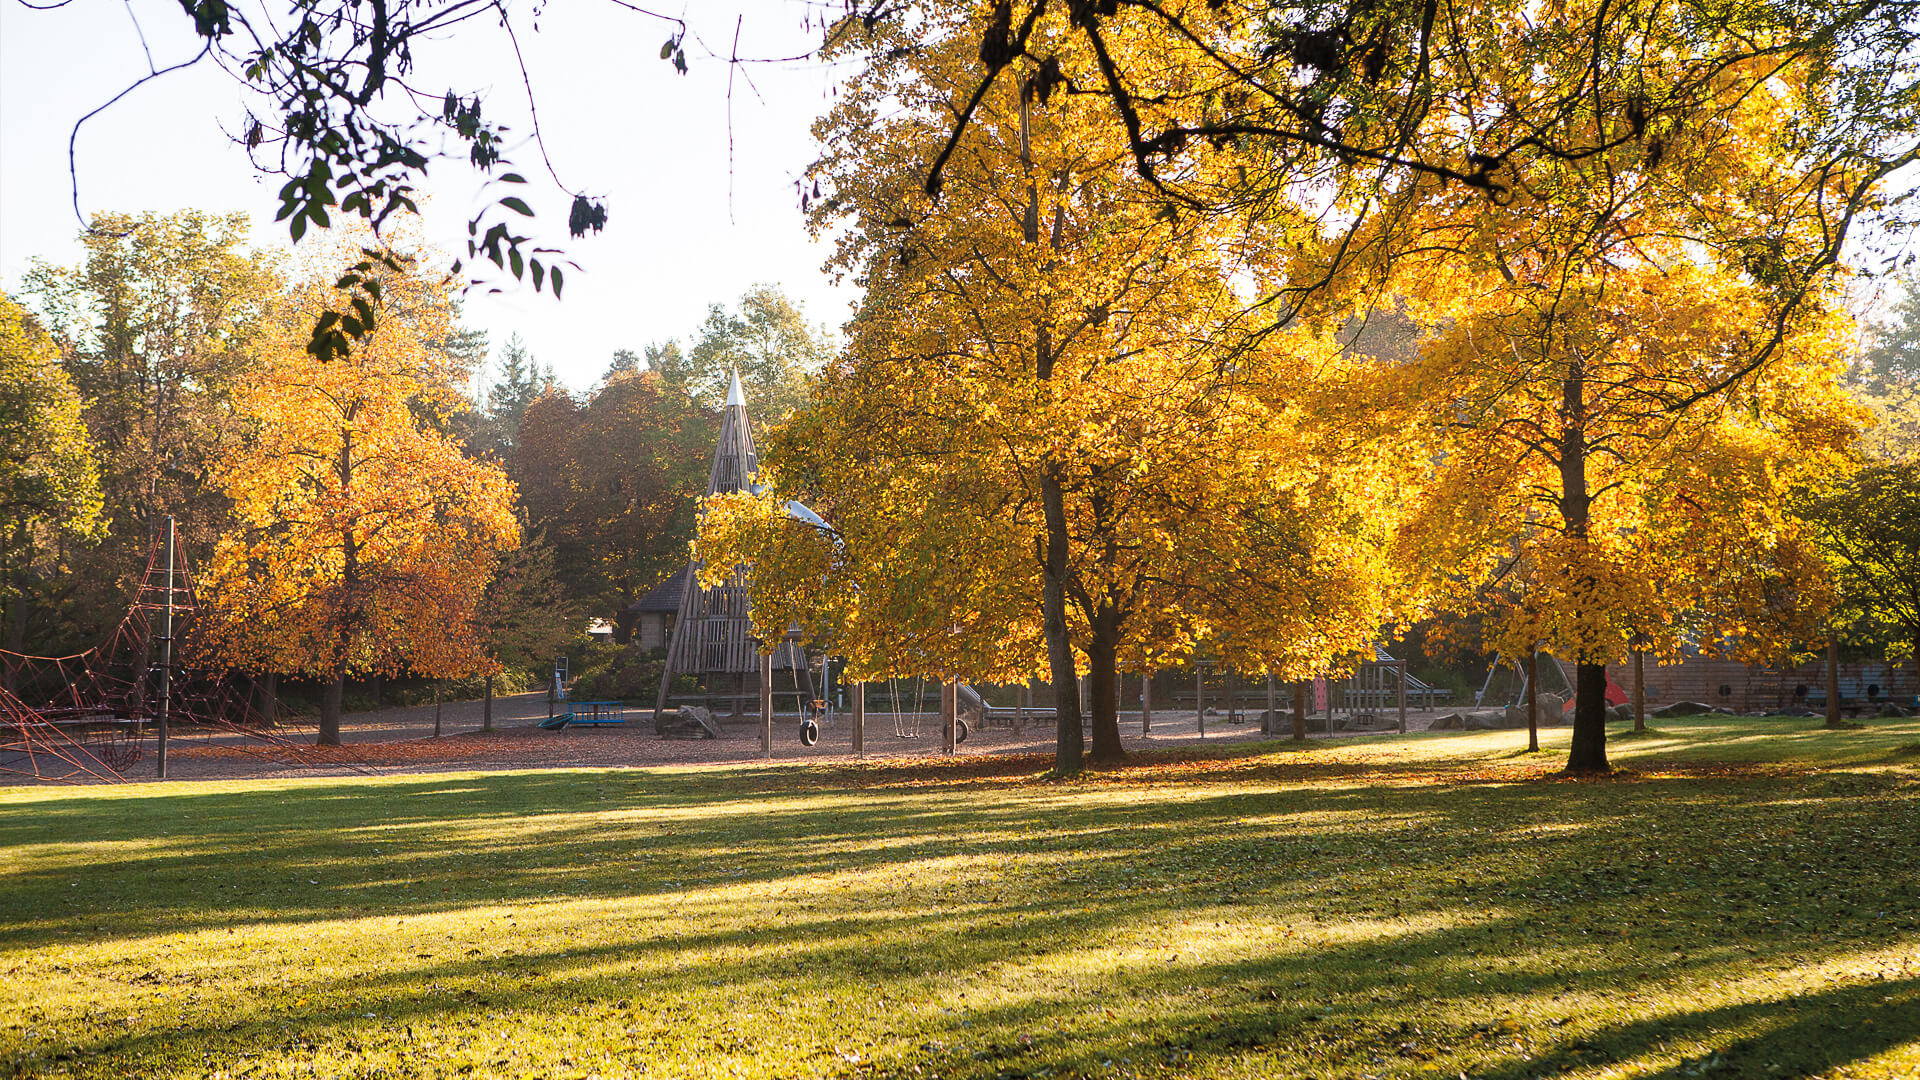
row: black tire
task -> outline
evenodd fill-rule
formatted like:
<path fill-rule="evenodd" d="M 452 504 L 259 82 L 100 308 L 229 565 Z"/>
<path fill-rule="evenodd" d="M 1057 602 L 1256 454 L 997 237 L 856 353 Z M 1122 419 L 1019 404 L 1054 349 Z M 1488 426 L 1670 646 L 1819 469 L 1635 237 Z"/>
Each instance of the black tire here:
<path fill-rule="evenodd" d="M 955 741 L 956 745 L 966 742 L 970 729 L 968 724 L 963 720 L 956 718 L 955 725 Z"/>
<path fill-rule="evenodd" d="M 800 738 L 803 745 L 810 747 L 817 743 L 819 736 L 819 726 L 811 718 L 802 722 L 800 726 Z"/>

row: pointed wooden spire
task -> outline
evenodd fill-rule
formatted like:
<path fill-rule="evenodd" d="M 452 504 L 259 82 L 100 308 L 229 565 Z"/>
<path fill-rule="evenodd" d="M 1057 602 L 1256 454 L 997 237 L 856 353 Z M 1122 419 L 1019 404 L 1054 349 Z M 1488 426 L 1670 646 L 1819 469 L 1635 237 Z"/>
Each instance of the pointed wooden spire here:
<path fill-rule="evenodd" d="M 672 676 L 679 674 L 759 676 L 758 643 L 751 637 L 744 569 L 735 573 L 729 582 L 703 590 L 697 584 L 698 563 L 691 563 L 681 571 L 686 576 L 656 710 L 656 720 L 666 701 Z M 707 496 L 758 490 L 753 480 L 758 465 L 742 382 L 736 370 L 732 374 L 713 456 Z M 787 671 L 805 664 L 804 656 L 794 645 L 784 642 L 774 655 L 774 666 Z"/>

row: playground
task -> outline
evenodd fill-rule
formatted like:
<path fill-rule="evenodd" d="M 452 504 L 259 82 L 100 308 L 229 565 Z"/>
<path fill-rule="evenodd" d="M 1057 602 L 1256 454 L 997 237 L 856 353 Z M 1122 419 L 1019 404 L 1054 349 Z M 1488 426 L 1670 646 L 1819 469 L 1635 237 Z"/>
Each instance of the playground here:
<path fill-rule="evenodd" d="M 1554 780 L 1567 732 L 1549 731 L 1535 755 L 1516 731 L 1154 748 L 1123 769 L 1047 780 L 1045 758 L 1014 753 L 655 769 L 550 768 L 24 788 L 0 790 L 0 972 L 0 1074 L 36 1076 L 1063 1077 L 1200 1076 L 1481 1077 L 1749 1076 L 1912 1077 L 1920 1067 L 1920 904 L 1910 882 L 1920 828 L 1920 720 L 1873 719 L 1858 731 L 1825 731 L 1815 719 L 1704 717 L 1615 740 L 1616 779 Z M 611 731 L 558 734 L 586 745 Z"/>

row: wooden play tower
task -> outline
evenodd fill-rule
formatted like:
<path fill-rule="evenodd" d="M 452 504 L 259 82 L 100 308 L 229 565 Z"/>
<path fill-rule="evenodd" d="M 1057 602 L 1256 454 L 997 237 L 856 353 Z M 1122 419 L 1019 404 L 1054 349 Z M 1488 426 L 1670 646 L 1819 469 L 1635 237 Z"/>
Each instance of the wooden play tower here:
<path fill-rule="evenodd" d="M 746 568 L 737 568 L 726 582 L 703 590 L 697 585 L 698 561 L 681 568 L 681 597 L 654 711 L 656 730 L 668 702 L 703 705 L 716 712 L 740 713 L 744 703 L 764 696 L 761 683 L 770 675 L 780 694 L 812 699 L 811 675 L 803 649 L 791 639 L 778 645 L 768 667 L 760 656 L 760 642 L 752 634 L 749 620 Z M 752 428 L 738 372 L 732 376 L 712 460 L 707 496 L 759 491 L 753 478 L 757 467 Z M 705 688 L 685 695 L 672 693 L 673 678 L 685 675 L 697 676 Z"/>

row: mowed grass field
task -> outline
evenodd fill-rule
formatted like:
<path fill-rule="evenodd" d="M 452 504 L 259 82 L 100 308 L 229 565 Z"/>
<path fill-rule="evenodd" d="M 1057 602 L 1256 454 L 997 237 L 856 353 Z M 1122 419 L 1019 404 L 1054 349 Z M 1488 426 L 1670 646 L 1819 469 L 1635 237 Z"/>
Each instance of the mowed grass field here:
<path fill-rule="evenodd" d="M 445 774 L 0 791 L 0 1075 L 115 1077 L 1476 1077 L 1920 1077 L 1920 721 L 1878 720 L 1859 731 L 1825 732 L 1812 720 L 1702 718 L 1613 743 L 1623 777 L 1586 783 L 1545 778 L 1564 760 L 1564 730 L 1528 756 L 1521 732 L 1247 745 L 1057 782 L 1036 758 L 847 766 Z"/>

